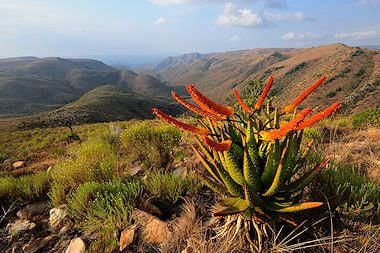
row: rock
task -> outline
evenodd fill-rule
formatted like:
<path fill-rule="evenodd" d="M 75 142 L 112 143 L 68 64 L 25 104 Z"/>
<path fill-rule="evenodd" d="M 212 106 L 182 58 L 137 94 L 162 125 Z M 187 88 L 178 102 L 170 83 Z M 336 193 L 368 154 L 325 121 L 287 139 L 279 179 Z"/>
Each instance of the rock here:
<path fill-rule="evenodd" d="M 67 217 L 67 212 L 64 204 L 60 206 L 55 208 L 52 208 L 49 212 L 50 216 L 49 218 L 49 222 L 50 226 L 53 231 L 59 231 L 69 220 Z"/>
<path fill-rule="evenodd" d="M 17 234 L 21 232 L 26 231 L 33 229 L 36 225 L 36 224 L 28 220 L 22 219 L 18 219 L 13 223 L 8 223 L 8 226 L 7 224 L 6 229 L 10 235 L 15 234 Z"/>
<path fill-rule="evenodd" d="M 14 169 L 18 169 L 23 168 L 26 166 L 26 162 L 24 161 L 17 161 L 13 163 L 12 166 Z"/>
<path fill-rule="evenodd" d="M 41 220 L 42 216 L 43 216 L 47 215 L 49 208 L 48 203 L 46 202 L 39 202 L 35 203 L 26 205 L 24 209 L 19 210 L 16 214 L 19 218 L 23 219 L 27 219 L 33 221 L 37 221 Z"/>
<path fill-rule="evenodd" d="M 44 238 L 38 238 L 34 240 L 32 240 L 22 247 L 23 252 L 26 253 L 34 253 L 38 251 L 44 247 L 51 241 L 56 237 L 52 235 L 50 235 Z"/>
<path fill-rule="evenodd" d="M 135 213 L 140 223 L 140 226 L 138 230 L 138 234 L 139 240 L 145 243 L 154 244 L 158 245 L 166 241 L 170 237 L 172 232 L 170 231 L 168 223 L 159 219 L 158 218 L 136 208 Z"/>
<path fill-rule="evenodd" d="M 176 168 L 173 172 L 173 174 L 177 175 L 178 177 L 185 178 L 187 177 L 188 172 L 186 167 L 180 167 Z"/>
<path fill-rule="evenodd" d="M 125 229 L 121 232 L 119 243 L 120 247 L 120 251 L 122 251 L 126 248 L 133 242 L 136 229 L 136 226 L 132 226 L 132 227 Z"/>
<path fill-rule="evenodd" d="M 135 166 L 133 167 L 128 170 L 128 174 L 131 176 L 133 176 L 137 174 L 141 171 L 143 171 L 143 168 L 140 166 Z"/>
<path fill-rule="evenodd" d="M 85 251 L 85 245 L 83 241 L 80 237 L 78 237 L 71 240 L 69 245 L 66 250 L 65 253 L 84 253 Z"/>

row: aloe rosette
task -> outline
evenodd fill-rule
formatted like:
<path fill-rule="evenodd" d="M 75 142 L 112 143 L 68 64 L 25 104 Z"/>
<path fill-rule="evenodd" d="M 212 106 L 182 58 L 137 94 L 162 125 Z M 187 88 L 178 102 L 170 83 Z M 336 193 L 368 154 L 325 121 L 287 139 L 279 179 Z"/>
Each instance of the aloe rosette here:
<path fill-rule="evenodd" d="M 264 222 L 268 220 L 281 220 L 294 223 L 288 214 L 321 206 L 322 202 L 311 202 L 297 203 L 295 196 L 303 190 L 323 168 L 327 164 L 328 159 L 311 168 L 306 164 L 306 157 L 312 146 L 312 141 L 306 145 L 301 145 L 304 129 L 333 114 L 339 109 L 341 103 L 337 102 L 322 111 L 313 114 L 313 108 L 307 107 L 301 111 L 296 109 L 302 101 L 325 81 L 326 77 L 321 78 L 298 96 L 293 102 L 281 109 L 273 108 L 271 102 L 266 99 L 275 80 L 270 76 L 262 93 L 253 107 L 244 103 L 237 90 L 233 90 L 241 109 L 239 113 L 231 107 L 218 104 L 205 96 L 192 84 L 185 87 L 196 105 L 187 101 L 172 91 L 172 97 L 189 110 L 201 116 L 200 124 L 196 126 L 181 122 L 153 107 L 153 113 L 162 120 L 194 135 L 196 143 L 192 148 L 204 168 L 195 171 L 204 184 L 220 195 L 220 204 L 224 207 L 213 214 L 217 216 L 229 216 L 237 214 L 245 220 Z"/>

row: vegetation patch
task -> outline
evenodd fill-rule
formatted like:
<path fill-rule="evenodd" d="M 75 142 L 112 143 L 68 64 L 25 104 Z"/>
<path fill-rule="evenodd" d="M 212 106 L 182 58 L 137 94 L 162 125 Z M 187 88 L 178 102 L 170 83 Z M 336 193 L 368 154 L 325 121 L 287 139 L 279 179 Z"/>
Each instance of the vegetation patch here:
<path fill-rule="evenodd" d="M 355 114 L 352 118 L 353 127 L 356 128 L 361 128 L 371 126 L 380 127 L 380 108 L 375 108 L 359 113 Z"/>
<path fill-rule="evenodd" d="M 156 125 L 146 122 L 144 122 L 130 127 L 123 131 L 121 135 L 121 142 L 129 159 L 130 163 L 137 162 L 143 165 L 144 168 L 164 168 L 173 161 L 174 158 L 173 149 L 178 146 L 181 139 L 181 133 L 175 128 L 169 125 Z"/>

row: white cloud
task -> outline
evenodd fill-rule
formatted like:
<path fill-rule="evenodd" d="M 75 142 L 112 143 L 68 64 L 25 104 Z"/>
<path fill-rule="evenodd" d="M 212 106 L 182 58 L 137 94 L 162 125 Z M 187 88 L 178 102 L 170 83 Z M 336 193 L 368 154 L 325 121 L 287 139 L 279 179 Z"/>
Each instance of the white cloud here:
<path fill-rule="evenodd" d="M 276 23 L 282 22 L 293 21 L 298 22 L 306 20 L 305 16 L 302 12 L 290 13 L 281 13 L 283 14 L 269 12 L 267 11 L 263 13 L 254 12 L 252 9 L 244 8 L 246 9 L 240 9 L 234 4 L 229 2 L 224 5 L 223 13 L 218 16 L 215 23 L 226 26 L 231 26 L 254 27 L 263 27 L 272 25 Z"/>
<path fill-rule="evenodd" d="M 346 39 L 361 40 L 378 38 L 380 37 L 380 33 L 372 30 L 370 31 L 359 32 L 343 33 L 339 33 L 334 36 L 337 39 Z"/>
<path fill-rule="evenodd" d="M 273 22 L 277 22 L 292 21 L 301 21 L 305 20 L 305 18 L 304 14 L 300 12 L 292 13 L 286 13 L 280 14 L 269 12 L 264 12 L 264 16 L 266 20 Z"/>
<path fill-rule="evenodd" d="M 245 27 L 254 26 L 258 26 L 262 25 L 264 21 L 263 20 L 257 13 L 255 13 L 250 9 L 239 9 L 232 3 L 227 3 L 224 5 L 224 9 L 222 14 L 218 16 L 216 22 L 221 25 L 228 26 L 247 26 Z"/>
<path fill-rule="evenodd" d="M 232 37 L 229 39 L 232 43 L 233 42 L 240 41 L 241 40 L 240 36 L 236 35 Z"/>
<path fill-rule="evenodd" d="M 280 37 L 283 40 L 288 41 L 292 41 L 309 40 L 317 40 L 322 38 L 323 36 L 319 34 L 309 32 L 298 34 L 297 34 L 293 32 L 289 32 Z"/>
<path fill-rule="evenodd" d="M 159 17 L 154 23 L 156 25 L 164 25 L 168 23 L 168 19 L 162 16 L 163 17 Z"/>
<path fill-rule="evenodd" d="M 188 3 L 192 1 L 190 0 L 151 0 L 152 3 L 158 5 L 170 5 L 179 4 Z"/>

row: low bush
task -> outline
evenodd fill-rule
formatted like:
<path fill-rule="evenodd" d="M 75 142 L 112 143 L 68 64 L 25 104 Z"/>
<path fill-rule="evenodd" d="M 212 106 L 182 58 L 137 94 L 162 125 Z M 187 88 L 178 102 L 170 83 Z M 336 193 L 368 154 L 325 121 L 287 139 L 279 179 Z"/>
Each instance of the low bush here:
<path fill-rule="evenodd" d="M 352 118 L 352 123 L 354 128 L 361 128 L 369 126 L 373 126 L 380 127 L 380 108 L 374 108 L 376 109 L 371 109 L 366 111 L 355 114 Z"/>
<path fill-rule="evenodd" d="M 6 177 L 0 178 L 0 197 L 9 198 L 13 199 L 18 198 L 25 200 L 33 200 L 45 197 L 47 193 L 50 186 L 50 178 L 49 174 L 45 171 L 41 171 L 31 175 L 26 175 L 18 178 L 10 177 Z"/>
<path fill-rule="evenodd" d="M 112 145 L 102 140 L 91 139 L 81 144 L 76 152 L 76 155 L 73 159 L 62 162 L 54 167 L 51 172 L 53 181 L 52 188 L 49 194 L 50 200 L 54 206 L 58 205 L 64 202 L 65 200 L 66 193 L 77 187 L 81 184 L 86 182 L 93 181 L 99 182 L 108 181 L 118 177 L 117 168 L 117 155 Z"/>
<path fill-rule="evenodd" d="M 352 220 L 358 220 L 371 218 L 374 219 L 379 219 L 380 211 L 378 204 L 380 200 L 380 186 L 372 182 L 363 174 L 348 166 L 342 166 L 334 165 L 329 168 L 324 170 L 320 177 L 320 183 L 319 185 L 331 202 L 333 206 L 343 214 L 347 215 Z"/>
<path fill-rule="evenodd" d="M 172 162 L 174 158 L 173 153 L 173 149 L 178 145 L 181 138 L 181 133 L 175 128 L 169 125 L 160 125 L 158 126 L 144 122 L 132 126 L 123 131 L 121 135 L 121 142 L 125 149 L 131 163 L 132 162 L 139 161 L 146 168 L 154 167 L 159 168 L 165 167 Z"/>
<path fill-rule="evenodd" d="M 124 183 L 117 181 L 98 183 L 100 182 L 88 182 L 83 184 L 68 197 L 68 206 L 69 216 L 75 221 L 79 228 L 91 233 L 96 233 L 96 239 L 90 247 L 97 252 L 114 252 L 118 245 L 117 236 L 120 230 L 125 228 L 131 224 L 132 218 L 133 207 L 137 198 L 141 196 L 142 192 L 142 185 L 133 181 Z"/>
<path fill-rule="evenodd" d="M 184 196 L 188 188 L 188 181 L 178 176 L 171 173 L 151 172 L 145 178 L 143 182 L 144 188 L 150 197 L 157 199 L 162 202 L 164 202 L 173 205 L 183 196 Z"/>

